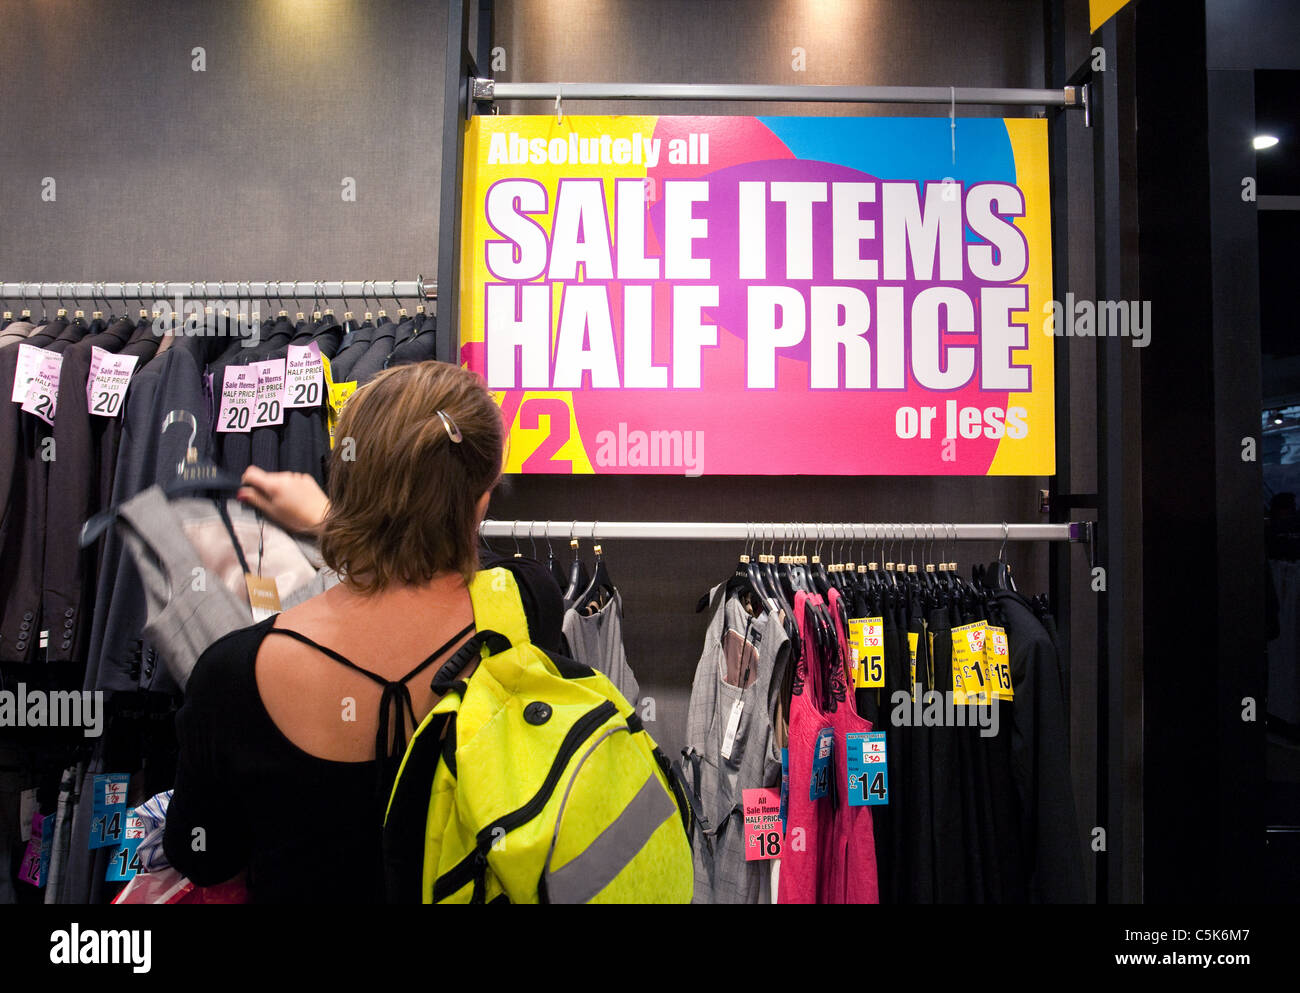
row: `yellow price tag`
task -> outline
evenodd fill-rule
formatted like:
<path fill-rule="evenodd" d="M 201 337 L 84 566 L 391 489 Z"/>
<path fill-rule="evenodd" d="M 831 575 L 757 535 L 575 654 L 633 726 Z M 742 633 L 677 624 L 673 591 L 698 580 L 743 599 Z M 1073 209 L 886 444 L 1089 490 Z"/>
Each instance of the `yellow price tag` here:
<path fill-rule="evenodd" d="M 854 688 L 863 686 L 861 661 L 863 652 L 863 641 L 864 629 L 867 622 L 867 618 L 848 618 L 848 643 Z"/>
<path fill-rule="evenodd" d="M 954 692 L 954 702 L 960 704 L 972 704 L 988 702 L 988 675 L 985 660 L 985 647 L 987 631 L 987 621 L 979 621 L 952 629 L 953 656 L 952 661 Z"/>
<path fill-rule="evenodd" d="M 919 633 L 915 632 L 909 632 L 907 636 L 908 638 L 910 661 L 910 693 L 913 703 L 916 697 L 917 677 L 917 652 L 919 641 Z"/>
<path fill-rule="evenodd" d="M 359 384 L 355 381 L 336 383 L 333 379 L 331 365 L 327 356 L 322 355 L 321 360 L 326 385 L 327 409 L 327 423 L 331 450 L 334 446 L 337 423 L 344 404 L 356 390 Z"/>
<path fill-rule="evenodd" d="M 862 646 L 860 654 L 860 664 L 857 670 L 858 681 L 856 685 L 862 688 L 883 688 L 885 684 L 884 645 L 883 638 L 883 617 L 871 617 L 866 619 L 862 629 Z"/>
<path fill-rule="evenodd" d="M 986 659 L 992 699 L 1012 700 L 1014 695 L 1010 669 L 1008 639 L 1004 628 L 990 625 L 987 629 L 986 646 Z"/>

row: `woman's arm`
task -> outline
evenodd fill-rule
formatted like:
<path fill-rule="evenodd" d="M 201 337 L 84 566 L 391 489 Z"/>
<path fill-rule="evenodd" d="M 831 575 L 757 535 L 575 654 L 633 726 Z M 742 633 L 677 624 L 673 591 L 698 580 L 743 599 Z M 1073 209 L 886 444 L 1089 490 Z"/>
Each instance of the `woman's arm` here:
<path fill-rule="evenodd" d="M 242 478 L 243 485 L 237 493 L 237 498 L 265 515 L 289 531 L 297 533 L 317 534 L 330 505 L 329 499 L 311 475 L 293 472 L 267 472 L 255 466 L 249 466 Z"/>

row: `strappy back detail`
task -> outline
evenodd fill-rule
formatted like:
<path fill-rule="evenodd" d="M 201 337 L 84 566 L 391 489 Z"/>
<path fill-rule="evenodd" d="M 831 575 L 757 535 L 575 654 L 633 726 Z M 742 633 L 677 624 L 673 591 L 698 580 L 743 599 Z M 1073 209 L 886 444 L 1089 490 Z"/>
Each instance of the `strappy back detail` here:
<path fill-rule="evenodd" d="M 376 738 L 376 758 L 379 766 L 378 797 L 386 800 L 386 794 L 395 778 L 405 752 L 407 736 L 406 717 L 410 716 L 412 733 L 419 723 L 414 710 L 407 683 L 429 667 L 458 642 L 475 629 L 475 622 L 471 622 L 399 680 L 390 680 L 356 664 L 341 654 L 292 629 L 271 627 L 267 633 L 281 634 L 312 648 L 349 669 L 383 687 Z M 390 721 L 395 710 L 396 722 Z"/>

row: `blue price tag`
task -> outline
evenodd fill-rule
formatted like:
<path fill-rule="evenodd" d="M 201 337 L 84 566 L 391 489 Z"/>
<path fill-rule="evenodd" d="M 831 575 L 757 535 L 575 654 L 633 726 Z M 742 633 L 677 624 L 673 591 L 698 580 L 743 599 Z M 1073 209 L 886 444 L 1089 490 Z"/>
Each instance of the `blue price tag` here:
<path fill-rule="evenodd" d="M 40 869 L 40 877 L 42 881 L 47 880 L 54 838 L 55 817 L 45 817 L 42 826 L 42 834 L 39 859 Z"/>
<path fill-rule="evenodd" d="M 846 735 L 847 763 L 847 790 L 850 806 L 883 805 L 888 804 L 888 776 L 885 732 L 859 732 Z"/>
<path fill-rule="evenodd" d="M 834 738 L 834 729 L 825 727 L 819 732 L 815 743 L 809 792 L 809 800 L 816 800 L 827 795 L 829 791 Z"/>
<path fill-rule="evenodd" d="M 782 826 L 782 837 L 785 833 L 787 820 L 789 785 L 789 771 L 788 748 L 784 746 L 781 750 L 781 763 L 782 769 L 780 799 L 780 818 Z"/>
<path fill-rule="evenodd" d="M 130 774 L 104 774 L 93 777 L 93 800 L 92 821 L 89 848 L 94 849 L 118 845 L 123 839 L 127 806 L 127 790 Z"/>
<path fill-rule="evenodd" d="M 133 808 L 123 812 L 123 829 L 121 842 L 113 847 L 109 860 L 105 879 L 109 881 L 129 881 L 135 874 L 143 869 L 137 853 L 138 848 L 145 835 L 145 829 L 143 819 L 137 815 Z"/>

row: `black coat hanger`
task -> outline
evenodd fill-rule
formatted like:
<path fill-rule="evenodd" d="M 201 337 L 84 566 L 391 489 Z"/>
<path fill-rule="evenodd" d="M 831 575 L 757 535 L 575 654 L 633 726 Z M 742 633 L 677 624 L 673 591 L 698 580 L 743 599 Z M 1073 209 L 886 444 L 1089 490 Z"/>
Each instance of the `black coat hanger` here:
<path fill-rule="evenodd" d="M 602 607 L 612 599 L 617 591 L 610 578 L 600 544 L 594 544 L 595 564 L 591 580 L 581 594 L 577 596 L 572 606 L 580 612 L 585 613 L 593 606 Z"/>
<path fill-rule="evenodd" d="M 229 474 L 206 459 L 200 461 L 194 442 L 197 435 L 197 419 L 187 410 L 173 410 L 166 415 L 160 429 L 162 435 L 172 424 L 189 422 L 191 432 L 183 459 L 177 466 L 177 474 L 162 487 L 163 492 L 169 499 L 196 492 L 232 495 L 242 486 L 241 480 Z M 92 516 L 83 526 L 79 541 L 82 548 L 92 545 L 113 523 L 119 514 L 120 504 Z"/>
<path fill-rule="evenodd" d="M 571 536 L 570 546 L 574 557 L 570 565 L 568 579 L 564 594 L 565 609 L 572 607 L 579 593 L 586 588 L 589 582 L 589 576 L 579 554 L 579 543 L 576 537 Z"/>
<path fill-rule="evenodd" d="M 551 522 L 547 521 L 547 569 L 561 592 L 568 588 L 568 578 L 555 554 L 551 540 L 550 527 Z"/>

